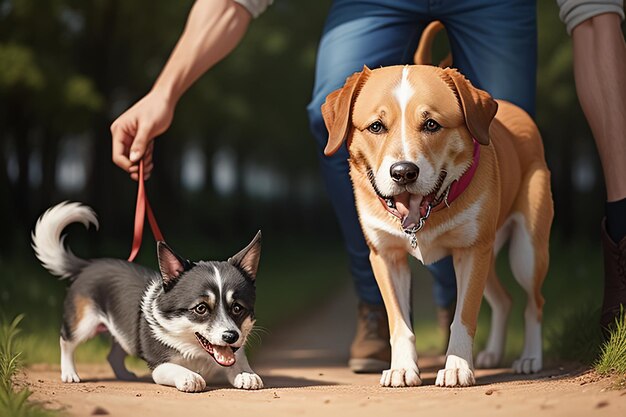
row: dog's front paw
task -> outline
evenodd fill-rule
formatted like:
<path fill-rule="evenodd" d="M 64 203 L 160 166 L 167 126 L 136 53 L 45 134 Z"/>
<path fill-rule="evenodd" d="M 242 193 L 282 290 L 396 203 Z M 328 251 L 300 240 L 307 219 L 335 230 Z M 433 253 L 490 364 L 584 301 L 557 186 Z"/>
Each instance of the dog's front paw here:
<path fill-rule="evenodd" d="M 64 383 L 76 383 L 80 382 L 80 378 L 79 377 L 75 371 L 67 372 L 62 371 L 62 373 L 61 378 Z"/>
<path fill-rule="evenodd" d="M 255 390 L 263 388 L 263 383 L 261 379 L 257 374 L 253 373 L 242 372 L 236 376 L 232 385 L 236 388 L 250 390 Z"/>
<path fill-rule="evenodd" d="M 414 369 L 391 369 L 383 371 L 380 381 L 380 385 L 386 387 L 403 387 L 418 386 L 422 384 L 421 377 L 420 379 L 419 371 Z"/>
<path fill-rule="evenodd" d="M 206 386 L 206 382 L 202 376 L 194 372 L 190 372 L 183 375 L 176 379 L 175 384 L 176 388 L 180 391 L 187 392 L 199 392 L 204 390 Z"/>
<path fill-rule="evenodd" d="M 542 358 L 530 357 L 521 357 L 513 362 L 512 367 L 515 373 L 522 374 L 526 374 L 535 373 L 542 369 Z"/>
<path fill-rule="evenodd" d="M 500 354 L 486 350 L 484 350 L 477 355 L 476 360 L 476 367 L 479 368 L 486 369 L 495 368 L 499 366 L 501 358 L 501 354 Z"/>
<path fill-rule="evenodd" d="M 439 370 L 436 378 L 435 385 L 443 387 L 467 386 L 471 386 L 475 384 L 475 379 L 473 370 L 470 367 L 467 361 L 455 355 L 449 355 L 446 361 L 446 365 L 445 369 Z"/>
<path fill-rule="evenodd" d="M 446 387 L 467 386 L 471 386 L 475 384 L 475 380 L 473 371 L 469 369 L 459 368 L 454 368 L 450 369 L 445 369 L 439 370 L 437 376 L 435 384 L 437 386 Z"/>

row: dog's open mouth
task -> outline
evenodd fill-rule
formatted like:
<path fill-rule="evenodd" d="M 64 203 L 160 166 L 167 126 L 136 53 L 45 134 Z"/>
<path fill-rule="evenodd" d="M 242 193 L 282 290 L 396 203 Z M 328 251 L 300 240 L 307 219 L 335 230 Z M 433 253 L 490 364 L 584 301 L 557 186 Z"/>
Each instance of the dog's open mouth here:
<path fill-rule="evenodd" d="M 416 194 L 412 194 L 406 191 L 396 195 L 388 197 L 381 194 L 373 181 L 373 176 L 370 176 L 374 189 L 379 199 L 387 211 L 400 220 L 403 229 L 407 230 L 413 228 L 420 223 L 420 220 L 428 215 L 430 208 L 434 207 L 441 203 L 446 197 L 446 193 L 440 191 L 447 174 L 446 170 L 442 170 L 435 185 L 430 193 L 424 196 Z"/>
<path fill-rule="evenodd" d="M 226 367 L 232 366 L 236 362 L 235 353 L 236 349 L 230 346 L 220 346 L 211 344 L 208 340 L 198 333 L 196 331 L 195 335 L 199 343 L 205 351 L 209 353 L 219 365 Z"/>

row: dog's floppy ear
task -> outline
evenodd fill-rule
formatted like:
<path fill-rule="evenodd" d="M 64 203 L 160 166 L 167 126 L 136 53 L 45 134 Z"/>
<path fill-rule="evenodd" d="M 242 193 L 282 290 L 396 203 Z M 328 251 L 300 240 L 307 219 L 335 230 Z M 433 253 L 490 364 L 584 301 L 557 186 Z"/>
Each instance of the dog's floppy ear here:
<path fill-rule="evenodd" d="M 350 117 L 352 106 L 363 84 L 370 74 L 371 70 L 364 66 L 362 71 L 355 73 L 348 77 L 343 87 L 329 94 L 321 108 L 323 118 L 327 129 L 329 133 L 328 141 L 324 151 L 325 155 L 330 156 L 334 154 L 341 146 L 346 139 L 349 131 Z"/>
<path fill-rule="evenodd" d="M 260 258 L 261 248 L 261 231 L 258 231 L 254 238 L 245 248 L 235 255 L 227 260 L 228 262 L 239 269 L 244 272 L 247 277 L 254 281 L 256 278 Z"/>
<path fill-rule="evenodd" d="M 157 241 L 158 260 L 163 282 L 163 286 L 166 291 L 172 288 L 172 287 L 178 280 L 178 279 L 183 272 L 189 269 L 189 262 L 183 259 L 173 252 L 171 248 L 163 241 Z"/>
<path fill-rule="evenodd" d="M 480 144 L 485 145 L 489 145 L 489 129 L 492 121 L 497 111 L 498 105 L 496 101 L 486 92 L 475 87 L 460 73 L 455 69 L 447 68 L 442 71 L 447 74 L 454 85 L 462 106 L 465 120 L 469 131 Z"/>

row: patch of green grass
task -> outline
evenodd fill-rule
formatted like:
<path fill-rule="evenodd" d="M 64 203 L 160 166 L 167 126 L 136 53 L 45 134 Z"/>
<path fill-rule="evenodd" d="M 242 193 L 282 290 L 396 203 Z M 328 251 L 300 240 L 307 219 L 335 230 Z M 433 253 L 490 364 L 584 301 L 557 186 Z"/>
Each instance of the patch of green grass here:
<path fill-rule="evenodd" d="M 620 316 L 616 319 L 615 324 L 610 333 L 609 338 L 602 347 L 600 355 L 594 366 L 597 372 L 602 375 L 613 375 L 617 376 L 618 380 L 617 384 L 623 386 L 626 382 L 626 316 L 622 308 Z"/>
<path fill-rule="evenodd" d="M 550 358 L 557 360 L 571 360 L 591 364 L 593 351 L 601 344 L 599 321 L 596 311 L 601 303 L 603 283 L 601 254 L 599 245 L 595 241 L 581 240 L 564 241 L 554 235 L 550 245 L 550 266 L 542 287 L 545 303 L 543 310 L 543 328 L 544 350 Z M 519 356 L 523 348 L 524 332 L 524 310 L 526 303 L 526 294 L 515 280 L 508 265 L 508 258 L 505 247 L 497 263 L 498 274 L 511 294 L 513 301 L 513 308 L 510 316 L 505 359 L 508 363 Z M 482 347 L 486 340 L 489 316 L 483 308 L 479 319 L 478 340 Z"/>
<path fill-rule="evenodd" d="M 603 341 L 599 321 L 599 309 L 588 304 L 586 307 L 581 308 L 565 313 L 558 325 L 548 328 L 546 334 L 547 344 L 549 348 L 547 352 L 550 358 L 576 362 L 591 366 L 595 363 L 599 355 Z"/>
<path fill-rule="evenodd" d="M 271 329 L 294 319 L 300 314 L 313 308 L 350 282 L 350 278 L 345 250 L 339 241 L 323 242 L 289 241 L 269 241 L 265 239 L 257 283 L 256 313 L 259 325 Z"/>
<path fill-rule="evenodd" d="M 16 338 L 20 331 L 18 327 L 24 315 L 20 315 L 10 322 L 4 319 L 0 324 L 0 416 L 21 417 L 50 417 L 57 416 L 58 413 L 43 409 L 40 405 L 27 401 L 32 393 L 26 388 L 19 388 L 15 386 L 13 379 L 21 364 L 21 353 L 16 347 Z"/>
<path fill-rule="evenodd" d="M 437 355 L 445 353 L 446 346 L 444 346 L 445 342 L 443 333 L 435 321 L 429 321 L 423 320 L 413 325 L 416 336 L 416 348 L 418 352 L 418 355 Z"/>

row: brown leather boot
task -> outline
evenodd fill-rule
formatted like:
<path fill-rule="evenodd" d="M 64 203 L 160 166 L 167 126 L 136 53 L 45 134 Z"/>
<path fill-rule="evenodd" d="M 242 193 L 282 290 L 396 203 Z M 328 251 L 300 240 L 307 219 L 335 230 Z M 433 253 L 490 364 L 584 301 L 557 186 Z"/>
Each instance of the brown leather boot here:
<path fill-rule="evenodd" d="M 390 368 L 391 354 L 389 326 L 386 311 L 384 306 L 372 305 L 360 302 L 358 309 L 358 314 L 356 334 L 351 347 L 349 366 L 352 371 L 356 373 L 371 373 L 380 372 Z"/>
<path fill-rule="evenodd" d="M 605 277 L 604 286 L 604 295 L 602 308 L 600 322 L 605 337 L 607 337 L 611 328 L 615 324 L 615 320 L 620 314 L 622 306 L 626 309 L 626 238 L 624 238 L 617 244 L 611 239 L 606 230 L 606 219 L 603 219 L 601 230 L 603 254 L 604 254 L 604 273 Z"/>

